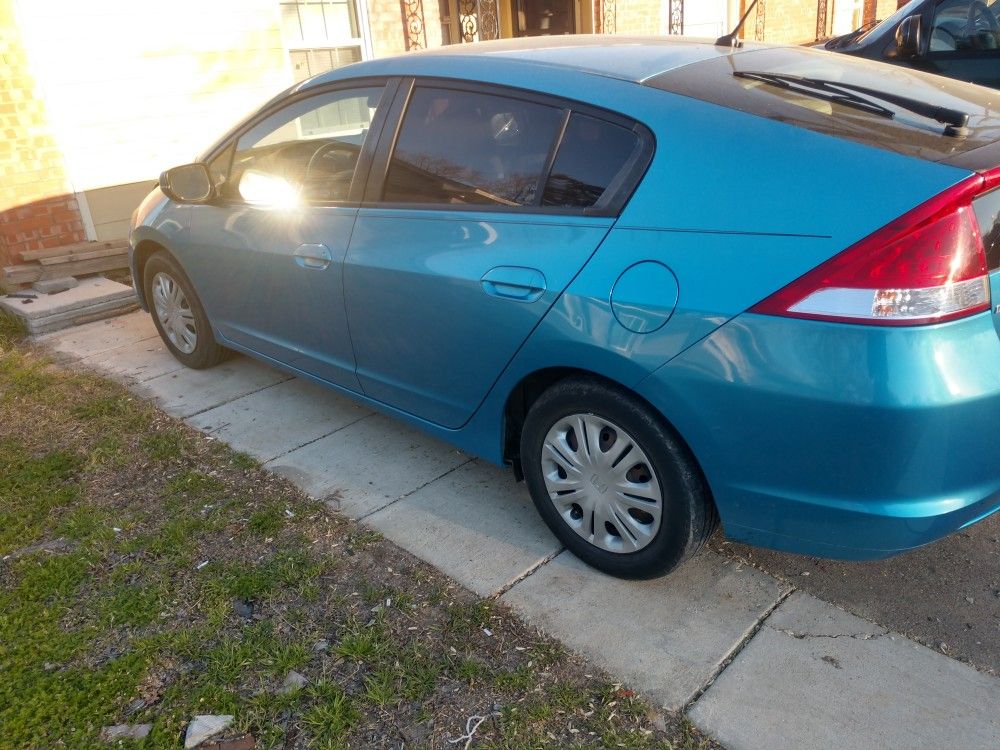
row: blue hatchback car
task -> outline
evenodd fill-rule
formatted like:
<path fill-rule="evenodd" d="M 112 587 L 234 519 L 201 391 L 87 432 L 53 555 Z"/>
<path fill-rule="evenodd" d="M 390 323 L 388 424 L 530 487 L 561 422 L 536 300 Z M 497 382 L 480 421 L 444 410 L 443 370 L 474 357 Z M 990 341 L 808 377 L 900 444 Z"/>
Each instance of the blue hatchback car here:
<path fill-rule="evenodd" d="M 992 91 L 897 67 L 799 47 L 725 47 L 684 40 L 573 36 L 460 46 L 353 65 L 310 79 L 281 94 L 211 147 L 198 162 L 168 170 L 136 213 L 131 234 L 133 276 L 142 301 L 174 356 L 189 367 L 208 368 L 233 349 L 347 393 L 522 476 L 543 519 L 567 547 L 596 568 L 627 578 L 664 574 L 698 550 L 720 520 L 730 539 L 800 553 L 859 560 L 892 556 L 974 523 L 1000 508 L 1000 342 L 1000 205 L 1000 122 Z"/>

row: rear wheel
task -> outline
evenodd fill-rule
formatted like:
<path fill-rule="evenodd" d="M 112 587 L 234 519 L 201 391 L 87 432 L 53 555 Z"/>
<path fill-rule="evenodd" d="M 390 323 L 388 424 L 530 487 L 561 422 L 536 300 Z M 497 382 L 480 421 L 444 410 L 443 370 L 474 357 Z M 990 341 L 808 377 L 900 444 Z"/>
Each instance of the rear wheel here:
<path fill-rule="evenodd" d="M 651 408 L 630 394 L 595 379 L 579 378 L 560 382 L 542 394 L 529 411 L 521 435 L 520 454 L 522 469 L 535 505 L 550 528 L 568 548 L 587 563 L 610 574 L 625 578 L 647 578 L 665 574 L 697 552 L 716 526 L 716 515 L 706 484 L 687 447 Z"/>
<path fill-rule="evenodd" d="M 150 257 L 146 264 L 143 274 L 146 298 L 156 327 L 162 339 L 175 358 L 186 366 L 195 369 L 205 369 L 220 363 L 228 352 L 215 341 L 207 316 L 189 280 L 175 260 L 168 254 L 161 251 Z"/>

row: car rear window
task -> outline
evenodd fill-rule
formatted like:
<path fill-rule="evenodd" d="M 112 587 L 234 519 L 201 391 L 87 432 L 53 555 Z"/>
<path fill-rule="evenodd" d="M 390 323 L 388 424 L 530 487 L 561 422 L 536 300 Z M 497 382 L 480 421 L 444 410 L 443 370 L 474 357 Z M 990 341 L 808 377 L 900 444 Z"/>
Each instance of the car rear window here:
<path fill-rule="evenodd" d="M 1000 135 L 1000 92 L 946 78 L 824 51 L 793 47 L 756 49 L 704 61 L 661 74 L 645 81 L 646 85 L 818 132 L 933 161 L 946 161 L 959 155 L 993 143 Z M 961 138 L 942 135 L 944 125 L 866 94 L 860 95 L 892 110 L 895 116 L 889 118 L 759 81 L 735 76 L 736 71 L 790 75 L 844 82 L 969 113 L 968 135 Z"/>

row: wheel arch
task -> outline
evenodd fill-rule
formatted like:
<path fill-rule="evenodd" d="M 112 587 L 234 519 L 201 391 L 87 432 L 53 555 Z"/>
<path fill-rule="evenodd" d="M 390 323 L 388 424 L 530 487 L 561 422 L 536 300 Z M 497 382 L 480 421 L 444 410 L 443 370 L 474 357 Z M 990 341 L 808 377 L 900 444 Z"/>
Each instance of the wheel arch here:
<path fill-rule="evenodd" d="M 141 306 L 144 310 L 149 311 L 149 301 L 146 297 L 144 278 L 145 268 L 150 258 L 155 252 L 163 251 L 169 255 L 180 265 L 179 259 L 166 245 L 156 239 L 146 238 L 139 241 L 133 249 L 131 262 L 135 291 Z"/>

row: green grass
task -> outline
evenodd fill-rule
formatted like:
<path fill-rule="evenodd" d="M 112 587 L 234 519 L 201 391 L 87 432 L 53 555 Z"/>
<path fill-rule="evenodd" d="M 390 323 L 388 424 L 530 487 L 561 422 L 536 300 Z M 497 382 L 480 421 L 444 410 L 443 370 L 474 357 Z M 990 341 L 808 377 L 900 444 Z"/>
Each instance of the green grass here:
<path fill-rule="evenodd" d="M 10 349 L 12 347 L 26 335 L 26 327 L 21 319 L 6 312 L 0 310 L 0 350 Z"/>
<path fill-rule="evenodd" d="M 528 748 L 575 745 L 692 750 L 701 739 L 683 725 L 668 738 L 649 729 L 644 703 L 584 675 L 561 648 L 519 625 L 498 604 L 477 599 L 384 541 L 379 533 L 331 515 L 325 506 L 261 471 L 254 459 L 198 437 L 109 381 L 56 368 L 24 347 L 0 352 L 0 556 L 15 553 L 0 563 L 0 749 L 59 748 L 106 749 L 98 734 L 108 724 L 151 722 L 150 737 L 127 747 L 155 750 L 176 749 L 193 714 L 231 713 L 236 717 L 231 736 L 249 731 L 260 748 L 399 746 L 405 729 L 432 724 L 438 745 L 463 732 L 467 716 L 505 706 L 477 731 L 476 747 Z M 307 676 L 306 687 L 286 694 L 279 689 L 291 669 Z M 0 348 L 17 337 L 0 316 Z M 570 724 L 586 733 L 567 735 Z M 321 637 L 329 648 L 312 648 Z"/>
<path fill-rule="evenodd" d="M 80 496 L 80 488 L 76 480 L 84 460 L 73 451 L 55 450 L 37 456 L 29 454 L 25 447 L 9 440 L 0 441 L 0 555 L 35 541 L 51 523 L 57 512 L 73 503 Z"/>
<path fill-rule="evenodd" d="M 349 747 L 345 741 L 353 726 L 359 722 L 361 715 L 350 696 L 346 694 L 340 686 L 324 681 L 309 687 L 306 692 L 311 699 L 312 705 L 303 715 L 303 723 L 314 741 L 316 747 L 325 750 L 330 750 Z"/>
<path fill-rule="evenodd" d="M 263 509 L 255 512 L 249 518 L 247 529 L 254 534 L 266 537 L 272 536 L 280 532 L 285 525 L 286 515 L 284 511 L 285 504 L 274 503 Z"/>
<path fill-rule="evenodd" d="M 144 436 L 141 440 L 141 445 L 148 458 L 154 461 L 163 462 L 180 458 L 188 441 L 187 437 L 180 429 L 171 429 L 160 432 L 155 432 Z"/>

